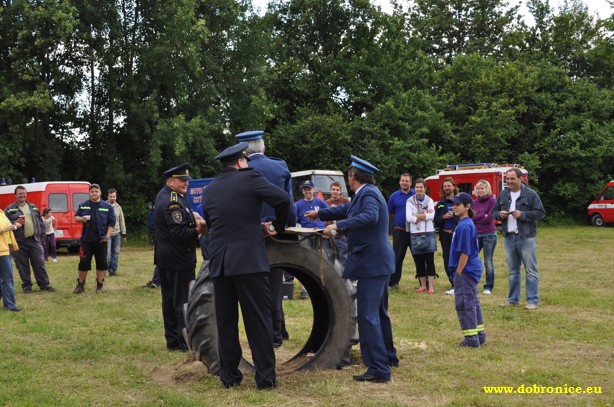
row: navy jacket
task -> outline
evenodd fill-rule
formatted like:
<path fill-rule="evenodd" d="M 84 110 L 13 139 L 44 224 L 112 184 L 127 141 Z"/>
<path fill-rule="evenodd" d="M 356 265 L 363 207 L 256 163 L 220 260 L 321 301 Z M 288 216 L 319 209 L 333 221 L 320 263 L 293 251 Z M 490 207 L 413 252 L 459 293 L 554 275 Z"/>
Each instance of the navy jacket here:
<path fill-rule="evenodd" d="M 113 207 L 107 202 L 101 200 L 98 204 L 98 212 L 96 216 L 99 235 L 101 240 L 105 238 L 109 226 L 114 227 L 116 223 L 116 216 Z M 92 201 L 88 200 L 79 205 L 78 209 L 75 216 L 80 216 L 91 215 L 91 209 Z M 86 224 L 82 224 L 82 239 L 85 232 Z"/>
<path fill-rule="evenodd" d="M 333 220 L 344 219 L 337 222 L 338 233 L 347 234 L 349 254 L 342 277 L 352 279 L 373 277 L 393 274 L 395 270 L 395 257 L 388 238 L 388 222 L 389 216 L 386 201 L 377 187 L 371 184 L 366 184 L 353 198 L 349 203 L 326 209 L 319 210 L 319 217 L 323 220 Z"/>
<path fill-rule="evenodd" d="M 252 168 L 238 170 L 230 168 L 224 170 L 209 184 L 203 197 L 203 211 L 208 228 L 210 261 L 209 268 L 211 277 L 232 276 L 264 272 L 269 273 L 269 265 L 261 222 L 261 213 L 264 201 L 274 209 L 275 217 L 272 224 L 279 232 L 285 228 L 289 212 L 290 198 L 286 192 L 273 184 Z"/>
<path fill-rule="evenodd" d="M 37 206 L 31 203 L 26 200 L 26 202 L 30 207 L 32 218 L 34 222 L 34 237 L 37 242 L 43 244 L 45 237 L 45 228 L 40 211 Z M 5 214 L 10 221 L 14 224 L 21 215 L 25 215 L 21 211 L 17 202 L 13 202 L 4 209 Z M 24 228 L 19 228 L 14 231 L 15 238 L 19 244 L 21 242 L 25 239 L 24 234 Z"/>
<path fill-rule="evenodd" d="M 194 216 L 184 196 L 172 190 L 169 186 L 165 185 L 159 192 L 156 198 L 154 213 L 155 242 L 154 263 L 165 270 L 194 274 L 196 263 L 196 244 L 198 235 Z"/>
<path fill-rule="evenodd" d="M 285 161 L 281 159 L 267 157 L 263 154 L 257 153 L 250 155 L 249 167 L 256 170 L 270 182 L 288 193 L 291 205 L 290 209 L 290 213 L 287 226 L 296 226 L 297 211 L 294 201 L 291 174 Z M 275 219 L 275 213 L 273 208 L 266 203 L 263 206 L 261 221 L 265 222 Z"/>

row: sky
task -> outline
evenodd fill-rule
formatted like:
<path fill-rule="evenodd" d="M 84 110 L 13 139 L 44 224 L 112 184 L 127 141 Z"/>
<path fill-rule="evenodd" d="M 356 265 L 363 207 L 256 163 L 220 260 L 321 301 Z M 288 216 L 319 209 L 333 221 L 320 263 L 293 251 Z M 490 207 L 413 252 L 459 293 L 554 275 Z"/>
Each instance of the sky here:
<path fill-rule="evenodd" d="M 612 14 L 612 9 L 606 0 L 584 0 L 583 2 L 588 5 L 590 15 L 591 14 L 598 14 L 600 18 L 605 19 Z M 389 0 L 370 0 L 374 3 L 382 7 L 382 10 L 388 12 L 392 10 Z M 269 0 L 252 0 L 255 8 L 260 8 L 262 14 L 265 10 Z M 551 7 L 557 10 L 560 4 L 564 4 L 564 0 L 550 0 Z M 527 13 L 526 1 L 519 1 L 521 4 L 521 12 Z M 508 0 L 509 5 L 516 4 L 516 1 L 512 0 Z"/>

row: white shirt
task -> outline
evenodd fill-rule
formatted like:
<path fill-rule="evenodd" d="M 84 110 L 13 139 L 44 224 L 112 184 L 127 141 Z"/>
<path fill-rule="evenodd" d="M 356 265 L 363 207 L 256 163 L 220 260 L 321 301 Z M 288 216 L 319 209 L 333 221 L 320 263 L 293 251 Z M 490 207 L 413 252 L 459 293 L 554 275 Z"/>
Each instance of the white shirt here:
<path fill-rule="evenodd" d="M 507 231 L 510 233 L 517 233 L 518 231 L 517 219 L 515 218 L 510 214 L 507 219 Z M 510 207 L 508 212 L 510 213 L 516 210 L 516 202 L 519 196 L 521 191 L 520 190 L 516 192 L 514 192 L 510 191 L 511 202 Z"/>

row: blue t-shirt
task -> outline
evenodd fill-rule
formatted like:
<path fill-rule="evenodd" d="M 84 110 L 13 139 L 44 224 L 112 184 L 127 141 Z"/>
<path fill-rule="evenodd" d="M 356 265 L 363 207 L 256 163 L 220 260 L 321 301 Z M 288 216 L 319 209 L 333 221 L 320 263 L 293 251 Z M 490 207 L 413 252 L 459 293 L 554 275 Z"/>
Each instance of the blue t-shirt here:
<path fill-rule="evenodd" d="M 321 229 L 325 228 L 325 224 L 322 220 L 318 219 L 314 221 L 307 219 L 304 215 L 306 211 L 312 210 L 328 208 L 326 202 L 318 198 L 314 198 L 313 200 L 307 201 L 304 199 L 299 200 L 296 204 L 297 212 L 297 220 L 301 227 L 308 228 L 317 228 Z"/>
<path fill-rule="evenodd" d="M 412 187 L 407 193 L 403 193 L 400 189 L 391 194 L 388 201 L 388 211 L 389 215 L 394 215 L 393 224 L 397 226 L 405 228 L 406 226 L 406 212 L 407 200 L 415 195 L 415 191 Z"/>
<path fill-rule="evenodd" d="M 450 247 L 449 268 L 455 272 L 458 265 L 461 253 L 468 254 L 468 260 L 463 272 L 472 278 L 476 283 L 480 280 L 482 273 L 482 262 L 478 256 L 479 250 L 477 235 L 474 223 L 471 218 L 467 217 L 458 222 L 457 226 L 454 232 L 452 242 Z"/>

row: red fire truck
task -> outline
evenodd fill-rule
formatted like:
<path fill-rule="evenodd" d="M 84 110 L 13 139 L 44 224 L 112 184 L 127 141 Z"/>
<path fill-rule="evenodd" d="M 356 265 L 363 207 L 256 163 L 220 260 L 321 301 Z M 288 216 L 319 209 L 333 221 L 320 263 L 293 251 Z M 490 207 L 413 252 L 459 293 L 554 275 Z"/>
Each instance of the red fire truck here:
<path fill-rule="evenodd" d="M 430 176 L 425 179 L 425 183 L 428 190 L 428 195 L 437 202 L 441 197 L 441 192 L 443 179 L 450 177 L 454 180 L 460 192 L 472 193 L 475 198 L 474 189 L 477 182 L 482 179 L 488 181 L 491 185 L 493 195 L 498 197 L 501 191 L 507 187 L 505 180 L 505 173 L 511 168 L 519 168 L 522 174 L 521 180 L 527 184 L 529 180 L 528 175 L 528 171 L 517 164 L 476 163 L 469 164 L 457 164 L 449 165 L 445 168 L 436 171 L 436 175 Z"/>
<path fill-rule="evenodd" d="M 58 220 L 58 228 L 55 230 L 56 240 L 58 248 L 63 246 L 68 248 L 72 252 L 76 251 L 80 245 L 80 241 L 82 225 L 75 222 L 74 217 L 79 204 L 89 199 L 89 182 L 73 181 L 58 181 L 56 182 L 38 182 L 0 186 L 0 208 L 4 209 L 10 204 L 15 202 L 15 188 L 19 185 L 25 186 L 27 193 L 27 200 L 37 206 L 42 213 L 44 208 L 50 207 L 52 211 L 52 215 Z"/>

